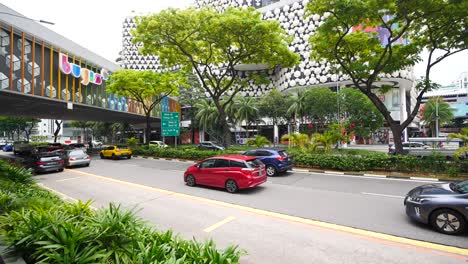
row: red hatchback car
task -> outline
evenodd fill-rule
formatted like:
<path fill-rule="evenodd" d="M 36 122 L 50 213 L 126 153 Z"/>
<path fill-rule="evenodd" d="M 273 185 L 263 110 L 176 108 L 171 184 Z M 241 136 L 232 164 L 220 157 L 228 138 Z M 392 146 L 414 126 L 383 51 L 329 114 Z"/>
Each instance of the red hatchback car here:
<path fill-rule="evenodd" d="M 267 178 L 265 169 L 265 165 L 254 157 L 241 155 L 225 155 L 206 159 L 188 168 L 184 174 L 184 180 L 188 186 L 203 185 L 224 188 L 231 193 L 238 191 L 239 189 L 252 188 L 266 182 Z"/>

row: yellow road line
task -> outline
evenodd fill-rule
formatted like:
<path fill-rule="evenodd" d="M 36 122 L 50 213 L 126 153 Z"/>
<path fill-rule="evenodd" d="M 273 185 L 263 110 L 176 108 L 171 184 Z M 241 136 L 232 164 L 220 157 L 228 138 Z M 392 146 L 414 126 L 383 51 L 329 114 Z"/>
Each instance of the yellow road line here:
<path fill-rule="evenodd" d="M 356 228 L 329 223 L 288 215 L 260 209 L 214 200 L 166 190 L 130 182 L 115 179 L 76 170 L 68 170 L 71 172 L 89 176 L 107 181 L 157 192 L 174 196 L 221 206 L 231 208 L 233 208 L 258 215 L 262 215 L 284 220 L 332 230 L 339 231 L 379 240 L 408 245 L 419 248 L 433 250 L 432 253 L 437 253 L 437 251 L 464 256 L 468 256 L 468 249 L 461 248 L 422 241 L 401 237 Z M 463 259 L 468 260 L 468 258 L 463 257 Z"/>
<path fill-rule="evenodd" d="M 203 231 L 208 233 L 228 223 L 234 220 L 236 218 L 232 216 L 230 216 L 225 219 L 211 226 L 204 229 Z"/>

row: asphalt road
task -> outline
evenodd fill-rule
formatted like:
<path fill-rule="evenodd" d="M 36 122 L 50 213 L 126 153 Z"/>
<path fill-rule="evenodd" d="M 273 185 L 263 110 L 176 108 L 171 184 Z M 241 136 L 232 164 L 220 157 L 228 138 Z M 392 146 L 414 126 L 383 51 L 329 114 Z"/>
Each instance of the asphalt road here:
<path fill-rule="evenodd" d="M 389 179 L 294 172 L 271 178 L 264 186 L 232 195 L 222 190 L 203 187 L 192 188 L 183 184 L 182 173 L 191 163 L 145 159 L 126 160 L 93 160 L 91 167 L 68 170 L 63 173 L 47 174 L 36 176 L 43 185 L 75 198 L 83 200 L 94 199 L 96 207 L 104 206 L 110 202 L 121 203 L 125 206 L 140 208 L 140 215 L 162 229 L 172 228 L 185 237 L 199 239 L 212 238 L 222 247 L 232 244 L 238 244 L 250 253 L 243 259 L 243 263 L 375 263 L 377 258 L 383 263 L 459 263 L 467 260 L 442 251 L 418 250 L 418 248 L 378 239 L 382 233 L 466 249 L 468 245 L 468 236 L 449 236 L 437 233 L 427 227 L 410 221 L 404 213 L 403 197 L 408 190 L 426 182 Z M 379 233 L 370 236 L 363 231 L 348 233 L 347 226 Z M 220 221 L 221 226 L 209 232 L 202 231 Z M 322 226 L 324 222 L 344 226 L 337 229 Z M 260 214 L 254 208 L 269 211 Z M 301 217 L 291 221 L 290 217 Z"/>

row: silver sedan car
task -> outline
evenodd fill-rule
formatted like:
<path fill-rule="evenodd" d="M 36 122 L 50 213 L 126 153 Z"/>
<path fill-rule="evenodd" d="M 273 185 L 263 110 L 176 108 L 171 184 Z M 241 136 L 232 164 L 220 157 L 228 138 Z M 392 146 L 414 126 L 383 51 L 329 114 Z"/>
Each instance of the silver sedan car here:
<path fill-rule="evenodd" d="M 74 150 L 69 150 L 65 151 L 64 156 L 65 165 L 66 167 L 79 166 L 89 166 L 91 162 L 91 159 L 89 155 L 82 149 L 72 149 Z"/>

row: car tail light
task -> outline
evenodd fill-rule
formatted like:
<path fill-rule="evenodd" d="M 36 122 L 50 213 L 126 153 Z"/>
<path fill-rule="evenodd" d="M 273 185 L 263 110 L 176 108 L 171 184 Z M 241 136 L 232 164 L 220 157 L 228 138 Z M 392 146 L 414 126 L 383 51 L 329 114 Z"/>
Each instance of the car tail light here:
<path fill-rule="evenodd" d="M 116 149 L 116 152 L 120 152 L 120 149 Z"/>
<path fill-rule="evenodd" d="M 45 162 L 42 162 L 38 161 L 40 162 L 35 162 L 36 165 L 45 165 Z"/>
<path fill-rule="evenodd" d="M 75 159 L 71 157 L 70 156 L 69 161 L 74 161 Z"/>
<path fill-rule="evenodd" d="M 57 161 L 60 163 L 64 163 L 64 160 L 62 159 Z"/>
<path fill-rule="evenodd" d="M 283 161 L 287 160 L 287 157 L 285 156 L 278 156 L 276 159 L 279 161 Z"/>
<path fill-rule="evenodd" d="M 89 155 L 85 157 L 87 158 L 85 159 L 88 159 L 89 161 L 90 157 Z"/>

